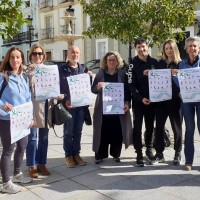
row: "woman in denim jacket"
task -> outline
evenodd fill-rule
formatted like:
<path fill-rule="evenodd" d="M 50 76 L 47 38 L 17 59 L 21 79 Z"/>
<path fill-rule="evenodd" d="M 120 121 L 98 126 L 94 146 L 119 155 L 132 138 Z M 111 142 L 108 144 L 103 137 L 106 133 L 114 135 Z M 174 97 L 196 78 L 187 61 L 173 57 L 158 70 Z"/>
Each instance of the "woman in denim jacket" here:
<path fill-rule="evenodd" d="M 185 145 L 184 149 L 185 157 L 185 169 L 189 171 L 193 168 L 192 167 L 194 156 L 194 141 L 195 121 L 195 112 L 196 110 L 197 120 L 197 125 L 199 133 L 200 133 L 200 102 L 188 102 L 182 104 L 182 109 L 185 122 L 186 129 L 185 134 Z M 185 49 L 188 55 L 180 64 L 179 69 L 183 69 L 200 67 L 200 56 L 199 52 L 200 48 L 200 38 L 198 37 L 190 37 L 185 40 Z M 173 73 L 177 73 L 176 71 Z"/>

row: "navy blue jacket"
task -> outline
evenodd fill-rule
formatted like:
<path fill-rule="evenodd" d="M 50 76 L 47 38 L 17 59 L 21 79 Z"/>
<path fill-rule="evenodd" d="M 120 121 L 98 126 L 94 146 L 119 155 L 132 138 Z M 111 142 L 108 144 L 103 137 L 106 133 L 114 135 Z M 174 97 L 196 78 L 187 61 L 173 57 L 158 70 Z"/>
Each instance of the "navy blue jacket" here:
<path fill-rule="evenodd" d="M 64 105 L 66 101 L 69 100 L 70 100 L 70 92 L 68 83 L 67 78 L 67 77 L 79 74 L 87 73 L 88 69 L 83 65 L 79 63 L 78 62 L 78 67 L 76 68 L 72 68 L 70 65 L 69 67 L 68 61 L 67 63 L 60 66 L 59 68 L 60 84 L 60 90 L 61 94 L 64 94 L 65 96 L 63 100 Z"/>

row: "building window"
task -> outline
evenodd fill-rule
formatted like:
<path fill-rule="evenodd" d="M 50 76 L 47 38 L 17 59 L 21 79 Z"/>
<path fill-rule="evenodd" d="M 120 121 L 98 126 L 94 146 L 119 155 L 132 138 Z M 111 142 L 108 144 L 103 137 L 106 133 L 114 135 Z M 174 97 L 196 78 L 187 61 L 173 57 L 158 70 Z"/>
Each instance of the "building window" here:
<path fill-rule="evenodd" d="M 26 1 L 24 2 L 25 4 L 26 9 L 28 7 L 30 7 L 30 1 Z"/>
<path fill-rule="evenodd" d="M 96 42 L 96 59 L 101 59 L 108 51 L 108 39 L 97 39 Z"/>
<path fill-rule="evenodd" d="M 50 51 L 48 52 L 46 52 L 46 59 L 47 61 L 52 60 L 52 56 Z"/>
<path fill-rule="evenodd" d="M 66 61 L 67 57 L 67 50 L 63 50 L 63 61 Z"/>

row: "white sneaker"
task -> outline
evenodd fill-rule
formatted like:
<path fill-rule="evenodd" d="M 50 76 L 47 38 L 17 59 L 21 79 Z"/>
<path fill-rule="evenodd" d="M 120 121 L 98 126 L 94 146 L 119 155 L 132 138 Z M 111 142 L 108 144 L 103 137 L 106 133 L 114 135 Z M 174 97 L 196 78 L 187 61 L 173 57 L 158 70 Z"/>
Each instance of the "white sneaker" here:
<path fill-rule="evenodd" d="M 23 173 L 21 171 L 20 173 L 12 177 L 13 184 L 14 183 L 24 183 L 24 184 L 32 182 L 33 179 L 30 177 L 24 177 Z"/>
<path fill-rule="evenodd" d="M 10 180 L 6 183 L 5 182 L 1 188 L 2 193 L 7 193 L 14 194 L 21 191 L 21 187 L 15 184 Z"/>

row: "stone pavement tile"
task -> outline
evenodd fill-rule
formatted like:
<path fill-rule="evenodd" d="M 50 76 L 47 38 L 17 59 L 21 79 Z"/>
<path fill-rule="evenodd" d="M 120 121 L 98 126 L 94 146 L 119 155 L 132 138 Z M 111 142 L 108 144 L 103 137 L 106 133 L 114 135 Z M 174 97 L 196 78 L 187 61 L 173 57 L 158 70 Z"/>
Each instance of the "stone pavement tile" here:
<path fill-rule="evenodd" d="M 189 179 L 179 183 L 175 185 L 172 186 L 174 187 L 164 187 L 162 188 L 164 192 L 177 197 L 178 198 L 186 200 L 199 200 L 200 198 L 200 194 L 199 190 L 200 186 L 200 182 L 198 182 L 191 178 L 189 178 Z"/>
<path fill-rule="evenodd" d="M 88 193 L 88 188 L 84 187 L 84 186 L 77 183 L 72 180 L 67 179 L 65 180 L 64 180 L 50 184 L 48 184 L 38 187 L 31 189 L 31 191 L 40 197 L 45 200 L 66 199 L 75 199 L 74 196 L 81 195 L 82 193 L 84 197 L 84 194 Z M 81 198 L 80 198 L 80 199 L 84 200 Z"/>
<path fill-rule="evenodd" d="M 98 189 L 97 189 L 100 193 L 104 194 L 112 199 L 117 200 L 134 200 L 142 196 L 146 195 L 151 195 L 152 191 L 153 193 L 153 189 L 152 187 L 136 181 L 137 180 L 131 179 L 124 179 L 122 180 L 116 181 L 111 183 L 105 184 Z M 151 196 L 149 196 L 149 199 L 152 199 Z"/>
<path fill-rule="evenodd" d="M 42 198 L 28 190 L 29 191 L 18 192 L 20 193 L 14 194 L 4 194 L 3 197 L 0 193 L 0 199 L 5 200 L 43 200 Z"/>
<path fill-rule="evenodd" d="M 169 171 L 157 170 L 155 171 L 150 171 L 149 174 L 144 174 L 141 172 L 131 178 L 131 180 L 135 180 L 136 182 L 145 183 L 145 184 L 154 188 L 160 188 L 164 186 L 168 186 L 169 187 L 174 185 L 186 179 L 182 176 L 178 174 L 174 174 L 172 169 L 171 174 L 167 174 L 165 173 Z"/>
<path fill-rule="evenodd" d="M 90 172 L 80 175 L 81 176 L 74 177 L 71 179 L 81 184 L 86 186 L 87 187 L 95 190 L 102 186 L 106 184 L 112 184 L 114 182 L 121 181 L 119 180 L 126 179 L 122 176 L 116 176 L 108 171 L 106 170 L 101 169 Z"/>
<path fill-rule="evenodd" d="M 87 165 L 83 166 L 78 166 L 77 164 L 75 168 L 68 168 L 65 163 L 65 165 L 59 166 L 54 168 L 54 172 L 59 174 L 67 178 L 75 177 L 83 174 L 87 174 L 89 172 L 95 171 L 99 168 L 95 166 L 90 164 L 91 163 L 87 163 Z"/>
<path fill-rule="evenodd" d="M 55 173 L 57 172 L 52 170 L 51 173 L 53 173 L 49 176 L 45 176 L 39 175 L 39 177 L 35 179 L 32 180 L 34 181 L 28 184 L 25 184 L 24 186 L 29 189 L 37 187 L 40 187 L 47 184 L 47 185 L 57 182 L 61 181 L 67 178 L 61 174 Z"/>
<path fill-rule="evenodd" d="M 136 200 L 147 200 L 151 199 L 156 200 L 162 200 L 160 199 L 165 200 L 183 200 L 183 199 L 176 196 L 170 195 L 172 194 L 164 193 L 166 192 L 159 190 L 161 189 L 154 189 L 152 193 L 150 194 L 145 195 L 139 198 L 136 198 Z M 142 190 L 141 193 L 143 192 Z"/>
<path fill-rule="evenodd" d="M 80 193 L 76 195 L 75 193 L 72 198 L 70 200 L 106 200 L 110 200 L 110 198 L 105 196 L 104 194 L 100 194 L 99 192 L 92 190 L 87 190 L 87 192 L 84 192 L 80 194 Z M 64 199 L 68 200 L 70 199 L 69 198 L 64 198 Z"/>

